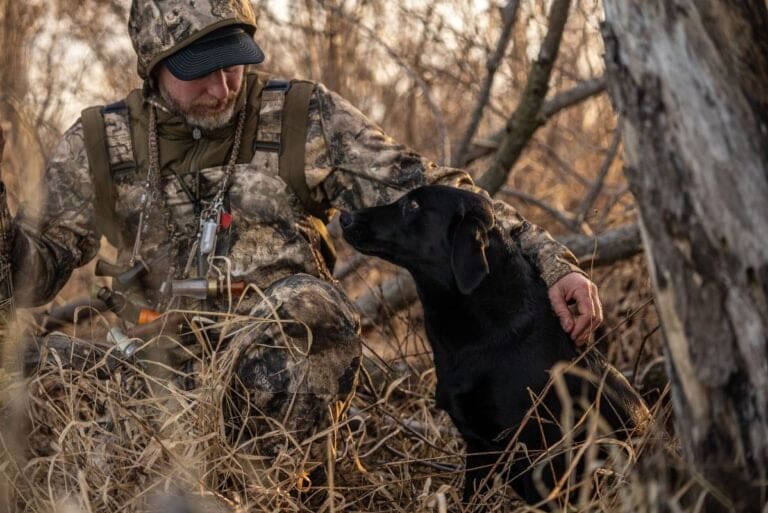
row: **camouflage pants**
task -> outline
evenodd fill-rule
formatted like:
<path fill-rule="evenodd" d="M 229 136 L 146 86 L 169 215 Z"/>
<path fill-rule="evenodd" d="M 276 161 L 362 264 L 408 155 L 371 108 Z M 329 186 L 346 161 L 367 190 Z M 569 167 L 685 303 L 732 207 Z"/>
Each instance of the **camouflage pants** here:
<path fill-rule="evenodd" d="M 264 291 L 264 298 L 250 312 L 248 318 L 233 323 L 224 349 L 233 365 L 225 408 L 229 434 L 240 441 L 249 440 L 256 444 L 252 449 L 263 456 L 272 453 L 284 444 L 277 442 L 284 437 L 300 441 L 328 424 L 322 419 L 327 419 L 334 402 L 345 400 L 353 390 L 360 359 L 359 319 L 354 308 L 344 294 L 328 283 L 308 275 L 300 274 L 280 280 Z"/>
<path fill-rule="evenodd" d="M 325 441 L 323 430 L 331 425 L 335 403 L 347 399 L 354 387 L 361 351 L 358 316 L 346 296 L 333 285 L 312 276 L 299 274 L 282 279 L 266 289 L 248 315 L 235 316 L 208 333 L 197 333 L 194 341 L 160 337 L 149 342 L 130 359 L 122 355 L 111 345 L 55 333 L 35 342 L 41 361 L 30 374 L 29 399 L 29 444 L 35 464 L 27 466 L 32 481 L 45 482 L 62 491 L 77 489 L 83 484 L 71 479 L 86 476 L 95 511 L 103 497 L 111 496 L 109 510 L 121 501 L 132 501 L 137 488 L 151 489 L 168 476 L 205 475 L 210 489 L 217 489 L 217 482 L 232 482 L 232 468 L 242 469 L 238 481 L 255 483 L 255 470 L 270 470 L 275 458 L 293 451 L 294 456 L 283 458 L 292 469 L 280 476 L 302 474 L 310 449 L 324 444 L 304 444 L 313 434 Z M 121 487 L 122 500 L 109 487 L 121 482 L 134 485 Z M 166 348 L 173 354 L 163 362 L 152 359 Z M 195 459 L 208 454 L 216 463 Z M 265 478 L 262 483 L 275 483 L 276 476 Z M 169 370 L 163 376 L 155 367 Z"/>

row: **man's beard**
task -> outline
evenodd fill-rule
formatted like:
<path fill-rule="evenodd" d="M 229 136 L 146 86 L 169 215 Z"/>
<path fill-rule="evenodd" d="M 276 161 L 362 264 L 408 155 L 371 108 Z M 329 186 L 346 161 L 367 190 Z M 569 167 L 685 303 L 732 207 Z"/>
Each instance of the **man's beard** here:
<path fill-rule="evenodd" d="M 233 116 L 236 102 L 239 91 L 230 91 L 226 99 L 221 101 L 202 101 L 194 102 L 188 106 L 182 105 L 168 94 L 164 87 L 161 84 L 160 89 L 161 95 L 173 112 L 183 117 L 187 124 L 209 130 L 219 128 L 229 123 Z"/>

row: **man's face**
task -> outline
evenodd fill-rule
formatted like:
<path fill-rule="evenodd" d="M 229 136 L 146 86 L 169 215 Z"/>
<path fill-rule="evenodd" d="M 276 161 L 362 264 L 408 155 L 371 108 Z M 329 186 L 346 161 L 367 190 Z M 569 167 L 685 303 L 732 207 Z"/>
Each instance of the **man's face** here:
<path fill-rule="evenodd" d="M 158 81 L 160 93 L 172 109 L 185 118 L 187 123 L 206 129 L 213 129 L 221 127 L 231 120 L 234 112 L 235 103 L 242 86 L 245 66 L 239 65 L 218 70 L 200 78 L 188 81 L 181 80 L 175 77 L 165 66 L 161 66 L 158 73 Z"/>

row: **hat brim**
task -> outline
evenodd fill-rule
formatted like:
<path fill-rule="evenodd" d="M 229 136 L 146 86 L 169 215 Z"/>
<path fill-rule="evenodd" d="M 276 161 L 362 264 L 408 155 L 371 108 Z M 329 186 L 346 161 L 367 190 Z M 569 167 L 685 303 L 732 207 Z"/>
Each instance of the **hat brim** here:
<path fill-rule="evenodd" d="M 198 79 L 220 69 L 232 66 L 261 63 L 264 59 L 264 53 L 255 42 L 252 36 L 239 27 L 227 27 L 213 33 L 168 57 L 163 61 L 167 68 L 176 78 L 186 81 Z"/>

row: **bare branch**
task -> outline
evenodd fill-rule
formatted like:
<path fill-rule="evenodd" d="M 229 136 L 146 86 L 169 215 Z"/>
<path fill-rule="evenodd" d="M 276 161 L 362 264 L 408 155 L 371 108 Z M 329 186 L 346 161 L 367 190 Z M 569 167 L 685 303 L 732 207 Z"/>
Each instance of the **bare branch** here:
<path fill-rule="evenodd" d="M 377 324 L 394 313 L 402 310 L 411 305 L 417 298 L 416 286 L 408 272 L 401 270 L 393 277 L 382 283 L 380 287 L 373 289 L 357 298 L 355 303 L 363 318 L 363 325 Z"/>
<path fill-rule="evenodd" d="M 359 20 L 355 19 L 350 16 L 340 8 L 325 6 L 323 1 L 318 2 L 336 15 L 345 18 L 351 22 L 363 32 L 373 41 L 380 45 L 398 66 L 400 66 L 422 91 L 426 102 L 435 120 L 440 136 L 442 142 L 441 147 L 441 154 L 438 164 L 444 164 L 451 153 L 450 148 L 450 140 L 448 134 L 447 126 L 442 111 L 432 96 L 430 87 L 426 83 L 396 51 L 379 37 L 375 32 Z"/>
<path fill-rule="evenodd" d="M 603 92 L 605 89 L 605 79 L 603 75 L 598 77 L 582 82 L 572 88 L 565 91 L 554 96 L 543 105 L 542 112 L 542 116 L 546 119 L 565 109 L 575 105 L 588 98 Z"/>
<path fill-rule="evenodd" d="M 572 88 L 557 94 L 549 100 L 545 102 L 541 112 L 542 123 L 561 111 L 577 104 L 589 98 L 605 91 L 605 78 L 602 76 L 579 83 Z M 489 137 L 479 140 L 474 141 L 467 151 L 465 165 L 490 154 L 499 148 L 500 142 L 506 132 L 503 128 Z"/>
<path fill-rule="evenodd" d="M 550 12 L 549 29 L 540 50 L 538 58 L 533 65 L 520 104 L 508 121 L 505 130 L 506 134 L 503 138 L 495 159 L 488 170 L 477 180 L 477 184 L 492 194 L 499 190 L 507 178 L 509 171 L 517 160 L 523 149 L 536 130 L 543 123 L 540 113 L 548 88 L 549 79 L 559 48 L 570 5 L 570 0 L 554 0 Z"/>
<path fill-rule="evenodd" d="M 621 137 L 620 130 L 616 129 L 614 132 L 612 141 L 592 187 L 588 192 L 575 217 L 575 221 L 579 226 L 583 223 L 589 211 L 599 195 L 603 187 L 605 179 L 618 152 L 619 145 L 621 141 Z"/>
<path fill-rule="evenodd" d="M 576 219 L 571 216 L 567 213 L 555 208 L 533 196 L 513 189 L 508 187 L 502 187 L 500 192 L 507 194 L 525 202 L 532 204 L 545 211 L 546 212 L 568 229 L 576 233 L 580 232 L 579 224 Z"/>
<path fill-rule="evenodd" d="M 619 261 L 624 260 L 642 252 L 643 248 L 639 228 L 635 222 L 609 230 L 595 237 L 578 235 L 559 237 L 558 241 L 568 247 L 576 256 L 581 267 L 609 265 Z"/>
<path fill-rule="evenodd" d="M 503 24 L 501 33 L 494 52 L 489 58 L 486 65 L 488 72 L 482 84 L 476 105 L 467 128 L 461 140 L 452 157 L 452 166 L 461 168 L 465 163 L 467 149 L 473 137 L 482 118 L 483 112 L 490 98 L 490 93 L 496 73 L 510 41 L 519 4 L 519 0 L 510 0 L 501 11 Z"/>

